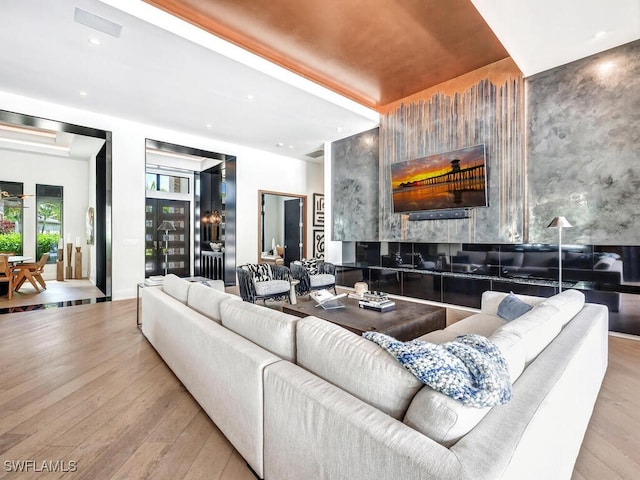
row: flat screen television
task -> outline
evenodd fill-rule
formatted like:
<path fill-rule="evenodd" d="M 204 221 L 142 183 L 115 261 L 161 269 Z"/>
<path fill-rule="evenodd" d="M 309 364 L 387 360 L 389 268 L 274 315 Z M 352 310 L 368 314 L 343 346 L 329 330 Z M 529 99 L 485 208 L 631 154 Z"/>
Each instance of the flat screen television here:
<path fill-rule="evenodd" d="M 457 150 L 396 163 L 391 165 L 392 196 L 394 213 L 401 213 L 449 209 L 459 209 L 488 206 L 485 145 L 483 144 Z"/>

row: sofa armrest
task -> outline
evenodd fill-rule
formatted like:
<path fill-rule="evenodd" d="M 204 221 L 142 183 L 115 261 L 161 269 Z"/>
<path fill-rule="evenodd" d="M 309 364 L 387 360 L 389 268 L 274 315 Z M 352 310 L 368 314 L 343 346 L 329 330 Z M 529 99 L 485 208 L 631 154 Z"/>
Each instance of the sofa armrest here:
<path fill-rule="evenodd" d="M 355 480 L 369 480 L 373 478 L 418 478 L 428 480 L 471 480 L 451 451 L 416 431 L 309 372 L 288 362 L 278 362 L 265 368 L 265 478 L 277 478 L 283 480 L 348 478 Z"/>

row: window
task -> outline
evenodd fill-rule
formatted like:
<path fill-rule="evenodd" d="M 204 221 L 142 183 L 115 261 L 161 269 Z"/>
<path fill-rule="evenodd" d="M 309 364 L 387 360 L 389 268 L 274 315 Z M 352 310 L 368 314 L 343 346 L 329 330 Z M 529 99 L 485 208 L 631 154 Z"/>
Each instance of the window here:
<path fill-rule="evenodd" d="M 189 193 L 189 178 L 180 176 L 162 174 L 158 173 L 153 173 L 148 171 L 146 174 L 146 190 L 163 192 L 187 194 Z"/>
<path fill-rule="evenodd" d="M 20 255 L 23 253 L 23 183 L 0 181 L 0 252 L 12 253 Z"/>
<path fill-rule="evenodd" d="M 59 240 L 63 234 L 62 230 L 63 198 L 63 186 L 36 185 L 36 218 L 37 224 L 36 247 L 36 258 L 39 259 L 43 254 L 48 252 L 50 255 L 47 263 L 55 263 L 57 260 L 57 249 Z"/>

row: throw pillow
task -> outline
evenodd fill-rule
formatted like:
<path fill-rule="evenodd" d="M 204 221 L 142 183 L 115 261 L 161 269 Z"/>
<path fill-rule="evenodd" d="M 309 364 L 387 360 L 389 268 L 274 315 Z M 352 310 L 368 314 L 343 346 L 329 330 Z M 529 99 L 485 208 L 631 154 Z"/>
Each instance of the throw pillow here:
<path fill-rule="evenodd" d="M 314 275 L 318 274 L 317 262 L 318 261 L 314 258 L 306 260 L 304 259 L 303 258 L 302 263 L 303 267 L 308 271 L 309 275 Z"/>
<path fill-rule="evenodd" d="M 271 281 L 272 277 L 270 266 L 269 264 L 248 264 L 242 267 L 251 272 L 254 281 L 258 282 Z"/>
<path fill-rule="evenodd" d="M 533 308 L 532 306 L 521 300 L 511 292 L 499 304 L 497 312 L 498 316 L 508 321 L 516 319 Z"/>

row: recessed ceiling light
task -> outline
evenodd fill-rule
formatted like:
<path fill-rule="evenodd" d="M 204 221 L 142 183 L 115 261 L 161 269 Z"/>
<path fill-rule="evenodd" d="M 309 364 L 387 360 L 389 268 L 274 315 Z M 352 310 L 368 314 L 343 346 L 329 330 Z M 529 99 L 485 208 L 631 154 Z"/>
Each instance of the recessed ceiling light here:
<path fill-rule="evenodd" d="M 293 145 L 289 145 L 288 147 L 289 149 L 293 149 L 295 147 Z"/>
<path fill-rule="evenodd" d="M 208 123 L 207 122 L 206 127 L 210 129 L 211 127 L 212 129 L 212 124 Z"/>
<path fill-rule="evenodd" d="M 92 45 L 93 45 L 97 46 L 101 44 L 101 40 L 95 37 L 89 37 L 88 42 Z"/>
<path fill-rule="evenodd" d="M 605 37 L 607 34 L 607 32 L 603 30 L 602 31 L 598 31 L 598 32 L 594 34 L 594 38 L 599 39 Z"/>
<path fill-rule="evenodd" d="M 81 91 L 78 93 L 82 96 L 86 97 L 89 94 L 85 91 Z"/>
<path fill-rule="evenodd" d="M 255 97 L 251 94 L 248 94 L 246 98 L 247 98 L 248 101 L 253 101 Z"/>
<path fill-rule="evenodd" d="M 278 147 L 283 147 L 284 145 L 284 143 L 280 142 L 279 142 L 275 145 Z"/>
<path fill-rule="evenodd" d="M 337 127 L 336 130 L 337 133 L 341 133 L 343 129 L 341 128 L 343 127 Z"/>

